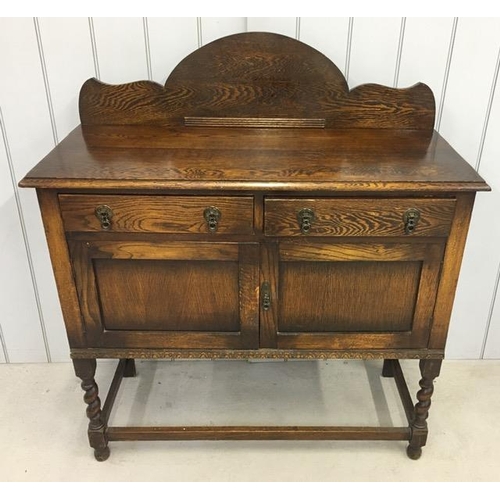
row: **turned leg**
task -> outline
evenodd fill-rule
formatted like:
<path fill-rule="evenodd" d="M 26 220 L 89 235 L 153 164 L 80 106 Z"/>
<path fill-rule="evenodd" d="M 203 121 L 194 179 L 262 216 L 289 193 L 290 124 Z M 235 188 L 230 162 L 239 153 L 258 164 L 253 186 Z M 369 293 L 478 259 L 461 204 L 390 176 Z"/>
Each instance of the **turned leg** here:
<path fill-rule="evenodd" d="M 385 359 L 383 363 L 382 373 L 382 377 L 394 377 L 393 365 L 391 359 Z"/>
<path fill-rule="evenodd" d="M 125 362 L 124 374 L 122 375 L 125 377 L 135 377 L 136 375 L 136 371 L 135 360 L 133 359 L 126 359 Z"/>
<path fill-rule="evenodd" d="M 96 359 L 75 359 L 73 362 L 76 375 L 82 380 L 81 387 L 85 391 L 84 400 L 87 405 L 86 413 L 89 420 L 88 433 L 90 446 L 94 449 L 94 454 L 97 461 L 105 461 L 110 455 L 107 439 L 105 434 L 106 424 L 102 416 L 101 403 L 98 394 L 98 387 L 94 379 L 96 368 Z"/>
<path fill-rule="evenodd" d="M 419 365 L 422 377 L 419 383 L 421 388 L 417 394 L 417 402 L 414 409 L 413 419 L 411 423 L 412 434 L 407 451 L 407 455 L 412 459 L 416 459 L 420 458 L 422 451 L 422 447 L 426 444 L 428 432 L 427 420 L 430 406 L 431 406 L 431 399 L 434 389 L 434 380 L 439 374 L 442 362 L 442 360 L 420 360 Z"/>

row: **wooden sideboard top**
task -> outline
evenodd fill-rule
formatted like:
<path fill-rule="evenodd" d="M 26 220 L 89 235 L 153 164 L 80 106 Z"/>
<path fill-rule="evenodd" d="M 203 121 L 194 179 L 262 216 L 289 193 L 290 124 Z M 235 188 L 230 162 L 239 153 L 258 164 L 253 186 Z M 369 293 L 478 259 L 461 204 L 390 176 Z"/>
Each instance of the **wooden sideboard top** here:
<path fill-rule="evenodd" d="M 470 165 L 435 131 L 430 138 L 428 133 L 414 130 L 370 129 L 303 129 L 184 127 L 171 128 L 148 126 L 94 126 L 77 127 L 20 182 L 21 187 L 68 189 L 127 189 L 192 190 L 203 189 L 297 191 L 305 190 L 362 192 L 415 191 L 437 192 L 450 191 L 484 191 L 490 188 Z"/>

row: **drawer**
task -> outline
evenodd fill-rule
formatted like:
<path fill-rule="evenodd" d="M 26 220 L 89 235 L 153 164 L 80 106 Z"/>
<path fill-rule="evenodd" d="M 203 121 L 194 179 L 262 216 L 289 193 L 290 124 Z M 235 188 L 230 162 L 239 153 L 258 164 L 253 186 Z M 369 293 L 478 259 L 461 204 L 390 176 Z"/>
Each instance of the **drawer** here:
<path fill-rule="evenodd" d="M 59 195 L 61 213 L 66 231 L 90 231 L 194 234 L 253 234 L 253 197 L 182 196 L 100 195 Z M 96 215 L 97 207 L 101 207 L 101 219 Z"/>
<path fill-rule="evenodd" d="M 445 236 L 449 234 L 455 207 L 455 199 L 410 199 L 406 198 L 382 199 L 351 198 L 347 199 L 331 199 L 267 198 L 265 202 L 265 234 L 271 236 L 314 236 L 318 237 L 393 236 L 413 235 L 418 236 Z"/>

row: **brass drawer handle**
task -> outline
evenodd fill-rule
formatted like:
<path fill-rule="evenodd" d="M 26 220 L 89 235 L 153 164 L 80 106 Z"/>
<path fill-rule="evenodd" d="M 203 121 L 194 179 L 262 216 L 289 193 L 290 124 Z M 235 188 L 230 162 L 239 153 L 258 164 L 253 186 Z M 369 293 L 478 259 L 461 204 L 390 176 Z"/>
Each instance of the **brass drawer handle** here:
<path fill-rule="evenodd" d="M 261 301 L 262 307 L 264 311 L 268 311 L 270 309 L 271 305 L 271 299 L 270 286 L 268 282 L 264 282 L 261 286 Z"/>
<path fill-rule="evenodd" d="M 304 208 L 299 211 L 297 215 L 297 219 L 299 223 L 300 231 L 301 229 L 302 234 L 308 234 L 310 231 L 312 223 L 315 219 L 315 215 L 313 210 L 308 208 Z"/>
<path fill-rule="evenodd" d="M 95 208 L 95 214 L 97 218 L 98 218 L 101 224 L 101 228 L 104 230 L 109 230 L 111 226 L 111 219 L 113 216 L 113 212 L 109 206 L 105 205 L 101 205 Z"/>
<path fill-rule="evenodd" d="M 417 224 L 420 218 L 420 210 L 413 208 L 409 208 L 411 209 L 406 210 L 403 215 L 404 229 L 406 234 L 410 234 L 414 233 Z"/>
<path fill-rule="evenodd" d="M 221 213 L 218 208 L 211 206 L 213 207 L 207 207 L 204 211 L 204 218 L 207 222 L 209 231 L 213 233 L 217 231 L 219 222 L 221 218 Z"/>

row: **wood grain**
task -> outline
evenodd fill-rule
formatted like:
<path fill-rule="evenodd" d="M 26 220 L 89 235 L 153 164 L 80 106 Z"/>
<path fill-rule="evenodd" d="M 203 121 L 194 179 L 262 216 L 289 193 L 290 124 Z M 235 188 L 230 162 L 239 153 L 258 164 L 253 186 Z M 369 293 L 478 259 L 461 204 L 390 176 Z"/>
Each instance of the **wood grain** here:
<path fill-rule="evenodd" d="M 100 239 L 96 241 L 85 241 L 85 245 L 91 252 L 94 258 L 101 258 L 147 260 L 159 260 L 222 261 L 238 261 L 240 252 L 238 243 L 197 242 L 196 245 L 188 242 L 170 241 L 129 241 L 114 240 L 110 241 Z"/>
<path fill-rule="evenodd" d="M 350 90 L 338 67 L 317 51 L 291 38 L 265 33 L 243 33 L 205 45 L 180 63 L 163 86 L 147 81 L 108 86 L 93 79 L 84 83 L 80 96 L 81 125 L 70 134 L 19 183 L 23 187 L 37 188 L 76 372 L 82 379 L 90 422 L 89 439 L 100 461 L 108 457 L 107 439 L 409 439 L 409 457 L 417 459 L 427 436 L 427 416 L 433 380 L 438 375 L 475 192 L 490 187 L 433 128 L 434 96 L 423 83 L 403 90 L 369 84 Z M 398 364 L 387 361 L 400 358 L 421 359 L 422 381 L 410 427 L 203 427 L 107 428 L 107 420 L 122 377 L 134 374 L 132 361 L 121 362 L 102 412 L 94 378 L 96 357 L 127 359 L 384 359 L 384 374 L 394 375 L 408 416 L 412 405 Z M 296 213 L 305 207 L 315 211 L 310 234 L 302 235 Z M 421 213 L 414 234 L 406 234 L 402 215 L 411 207 Z M 222 214 L 215 233 L 210 232 L 203 215 L 207 207 L 216 207 Z M 102 227 L 94 212 L 99 204 L 111 207 L 110 230 Z M 270 299 L 262 303 L 264 283 Z"/>
<path fill-rule="evenodd" d="M 420 389 L 417 393 L 417 402 L 414 409 L 414 413 L 411 425 L 412 430 L 411 437 L 407 451 L 407 455 L 412 459 L 416 459 L 420 458 L 422 452 L 422 448 L 427 442 L 428 429 L 427 420 L 429 413 L 429 409 L 431 405 L 431 400 L 434 390 L 434 379 L 439 375 L 442 363 L 442 360 L 420 360 L 419 365 L 422 377 L 419 383 Z"/>
<path fill-rule="evenodd" d="M 128 127 L 100 127 L 84 131 L 79 126 L 36 166 L 27 175 L 19 184 L 23 187 L 70 189 L 145 190 L 158 194 L 162 190 L 192 191 L 197 190 L 212 194 L 214 190 L 236 191 L 247 190 L 259 191 L 263 186 L 272 191 L 314 191 L 329 196 L 334 192 L 357 193 L 395 193 L 400 192 L 429 193 L 489 190 L 488 184 L 436 132 L 431 140 L 417 131 L 383 130 L 214 129 L 188 128 Z"/>
<path fill-rule="evenodd" d="M 86 345 L 85 330 L 80 310 L 80 306 L 73 274 L 71 258 L 68 251 L 68 247 L 65 240 L 63 222 L 60 211 L 57 192 L 49 190 L 37 190 L 38 201 L 40 206 L 44 227 L 50 254 L 53 271 L 57 286 L 58 294 L 61 305 L 63 317 L 70 347 L 81 347 Z"/>
<path fill-rule="evenodd" d="M 84 391 L 84 401 L 87 406 L 86 410 L 86 414 L 89 420 L 88 430 L 88 434 L 90 446 L 94 449 L 94 456 L 99 461 L 104 461 L 109 457 L 110 451 L 108 445 L 108 440 L 106 434 L 106 416 L 102 412 L 98 386 L 95 380 L 96 363 L 95 359 L 74 359 L 73 363 L 76 376 L 81 379 L 81 387 Z"/>
<path fill-rule="evenodd" d="M 109 206 L 113 212 L 110 229 L 104 232 L 150 232 L 178 234 L 186 233 L 211 235 L 208 225 L 204 217 L 204 210 L 209 207 L 216 207 L 222 215 L 215 234 L 253 234 L 253 198 L 249 196 L 245 197 L 190 196 L 127 196 L 111 194 L 112 195 L 60 195 L 61 212 L 66 231 L 98 231 L 103 232 L 100 221 L 95 214 L 96 207 L 103 205 Z"/>
<path fill-rule="evenodd" d="M 148 441 L 161 440 L 408 440 L 410 436 L 410 427 L 399 427 L 313 426 L 231 426 L 210 427 L 194 426 L 185 426 L 181 427 L 108 427 L 107 436 L 110 441 L 133 441 L 144 440 Z"/>
<path fill-rule="evenodd" d="M 174 70 L 167 80 L 164 88 L 152 82 L 143 81 L 122 85 L 108 85 L 93 79 L 86 81 L 81 90 L 79 103 L 81 122 L 86 125 L 111 124 L 124 125 L 143 124 L 159 126 L 181 124 L 186 117 L 235 119 L 252 117 L 275 119 L 322 119 L 328 128 L 388 128 L 433 130 L 435 107 L 434 97 L 430 88 L 421 83 L 405 89 L 395 89 L 374 84 L 362 85 L 349 92 L 346 80 L 338 68 L 320 52 L 301 42 L 281 35 L 269 33 L 242 33 L 223 38 L 200 48 L 182 61 Z"/>
<path fill-rule="evenodd" d="M 427 347 L 439 276 L 444 243 L 341 243 L 282 242 L 279 246 L 279 265 L 275 267 L 278 311 L 277 320 L 273 328 L 277 333 L 277 348 L 288 349 L 360 349 L 371 347 L 377 349 L 390 348 Z"/>
<path fill-rule="evenodd" d="M 86 341 L 89 346 L 117 347 L 188 348 L 193 345 L 199 348 L 255 348 L 258 344 L 258 251 L 258 246 L 254 243 L 161 242 L 157 243 L 108 241 L 87 241 L 71 240 L 70 244 L 73 266 L 86 333 Z"/>
<path fill-rule="evenodd" d="M 387 199 L 310 199 L 268 198 L 265 202 L 265 234 L 280 236 L 303 236 L 297 219 L 297 215 L 301 209 L 306 208 L 313 210 L 315 217 L 307 237 L 320 236 L 445 236 L 449 233 L 454 212 L 455 200 L 449 199 L 403 199 L 399 198 Z M 406 235 L 403 217 L 405 211 L 411 208 L 417 209 L 421 215 L 414 232 L 410 235 Z"/>
<path fill-rule="evenodd" d="M 121 260 L 96 259 L 94 263 L 95 275 L 101 307 L 102 321 L 105 330 L 170 331 L 198 331 L 239 332 L 238 266 L 236 262 L 206 261 L 185 261 L 137 260 L 133 259 Z"/>
<path fill-rule="evenodd" d="M 462 260 L 474 202 L 475 194 L 471 193 L 466 195 L 460 195 L 457 199 L 457 205 L 452 230 L 448 239 L 443 261 L 442 279 L 440 280 L 432 326 L 432 330 L 429 343 L 429 348 L 444 348 L 445 347 L 449 324 Z"/>
<path fill-rule="evenodd" d="M 309 331 L 318 332 L 373 332 L 380 331 L 409 332 L 413 325 L 413 316 L 421 271 L 421 263 L 417 261 L 411 262 L 283 262 L 280 267 L 280 279 L 278 305 L 279 310 L 278 327 L 280 334 Z"/>
<path fill-rule="evenodd" d="M 370 242 L 364 241 L 352 243 L 332 241 L 332 242 L 311 243 L 307 241 L 298 243 L 285 241 L 279 243 L 279 260 L 283 262 L 293 261 L 304 262 L 346 262 L 369 261 L 399 262 L 408 261 L 423 260 L 429 251 L 427 243 L 400 242 L 394 243 Z"/>
<path fill-rule="evenodd" d="M 277 338 L 276 331 L 278 308 L 276 300 L 278 295 L 278 280 L 279 274 L 278 269 L 279 263 L 278 244 L 274 241 L 270 241 L 261 247 L 260 276 L 260 280 L 261 288 L 264 283 L 268 283 L 270 296 L 270 307 L 266 312 L 261 306 L 260 311 L 260 348 L 277 348 Z"/>

